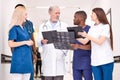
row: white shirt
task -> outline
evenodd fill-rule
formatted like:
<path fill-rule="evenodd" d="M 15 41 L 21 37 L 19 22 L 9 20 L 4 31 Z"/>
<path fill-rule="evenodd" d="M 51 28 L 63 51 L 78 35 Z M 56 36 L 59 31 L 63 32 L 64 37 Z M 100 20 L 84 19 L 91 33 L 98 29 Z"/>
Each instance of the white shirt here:
<path fill-rule="evenodd" d="M 103 44 L 99 45 L 95 43 L 92 41 L 91 42 L 92 46 L 92 50 L 91 61 L 92 66 L 97 66 L 102 65 L 113 62 L 114 61 L 112 53 L 112 50 L 110 44 L 110 26 L 108 24 L 104 25 L 105 24 L 98 24 L 100 25 L 96 25 L 92 27 L 91 27 L 88 33 L 90 35 L 95 38 L 99 38 L 101 36 L 106 36 L 107 38 L 104 42 Z"/>

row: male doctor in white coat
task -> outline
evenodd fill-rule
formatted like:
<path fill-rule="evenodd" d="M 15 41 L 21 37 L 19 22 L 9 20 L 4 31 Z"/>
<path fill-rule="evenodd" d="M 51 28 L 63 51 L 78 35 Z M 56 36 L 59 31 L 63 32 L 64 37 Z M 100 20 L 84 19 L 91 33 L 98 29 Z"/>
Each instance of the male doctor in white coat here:
<path fill-rule="evenodd" d="M 43 39 L 42 33 L 40 32 L 47 31 L 56 30 L 60 32 L 64 31 L 68 31 L 67 30 L 68 25 L 66 23 L 62 22 L 59 20 L 60 14 L 60 8 L 57 6 L 51 6 L 48 11 L 50 16 L 50 19 L 45 22 L 39 27 L 38 40 L 38 45 L 42 47 L 42 51 L 41 55 L 42 61 L 42 71 L 44 78 L 44 80 L 63 80 L 64 75 L 65 71 L 65 53 L 63 52 L 66 52 L 58 49 L 54 49 L 56 48 L 54 47 L 53 43 L 48 44 L 47 45 L 48 41 L 47 39 Z"/>

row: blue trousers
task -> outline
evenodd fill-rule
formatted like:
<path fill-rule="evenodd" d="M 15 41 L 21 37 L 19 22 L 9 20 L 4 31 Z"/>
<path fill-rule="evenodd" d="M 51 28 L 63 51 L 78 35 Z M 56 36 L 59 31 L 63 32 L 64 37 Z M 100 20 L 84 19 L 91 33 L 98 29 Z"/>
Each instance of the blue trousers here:
<path fill-rule="evenodd" d="M 92 73 L 92 69 L 90 69 L 78 70 L 80 69 L 76 70 L 78 69 L 73 69 L 73 77 L 74 79 L 72 80 L 82 80 L 82 77 L 84 77 L 84 80 L 93 80 Z"/>
<path fill-rule="evenodd" d="M 92 70 L 94 75 L 94 79 L 97 80 L 112 80 L 112 75 L 113 71 L 114 63 L 110 63 L 108 64 L 97 66 L 92 66 Z"/>

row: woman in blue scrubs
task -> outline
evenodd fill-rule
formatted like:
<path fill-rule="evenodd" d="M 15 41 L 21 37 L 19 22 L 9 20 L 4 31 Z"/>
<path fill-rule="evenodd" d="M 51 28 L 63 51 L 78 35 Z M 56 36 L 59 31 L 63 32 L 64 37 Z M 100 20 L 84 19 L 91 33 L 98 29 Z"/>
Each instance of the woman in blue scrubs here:
<path fill-rule="evenodd" d="M 12 52 L 13 53 L 12 56 L 11 68 L 10 72 L 12 75 L 12 80 L 29 80 L 30 78 L 30 73 L 34 72 L 33 71 L 32 59 L 32 55 L 31 46 L 33 45 L 33 41 L 31 40 L 29 35 L 26 29 L 27 28 L 25 28 L 22 26 L 25 21 L 26 21 L 27 15 L 26 9 L 23 7 L 17 7 L 14 11 L 12 16 L 11 25 L 10 23 L 11 30 L 10 28 L 8 42 L 10 47 L 14 48 Z"/>
<path fill-rule="evenodd" d="M 30 36 L 32 41 L 35 43 L 34 37 L 33 33 L 34 33 L 33 23 L 29 20 L 25 19 L 27 20 L 23 23 L 24 28 L 26 28 L 28 33 L 29 33 Z M 35 44 L 33 44 L 31 48 L 32 50 L 32 61 L 36 61 L 37 59 L 36 60 L 37 55 L 36 57 L 36 51 Z M 24 6 L 26 5 L 21 4 L 17 4 L 15 7 L 15 9 L 20 6 L 21 7 L 27 8 Z M 34 73 L 35 72 L 31 73 L 30 80 L 34 80 Z M 34 66 L 34 63 L 33 64 Z"/>
<path fill-rule="evenodd" d="M 74 50 L 73 59 L 73 76 L 74 80 L 82 80 L 83 77 L 84 79 L 85 80 L 92 80 L 92 75 L 91 60 L 91 51 L 90 42 L 89 42 L 85 45 L 84 45 L 77 40 L 75 40 L 75 43 L 70 46 L 72 46 Z M 86 25 L 85 22 L 85 21 L 87 17 L 86 13 L 83 11 L 77 11 L 74 16 L 74 25 L 77 25 L 83 28 L 84 31 L 87 32 L 89 31 L 90 26 Z"/>

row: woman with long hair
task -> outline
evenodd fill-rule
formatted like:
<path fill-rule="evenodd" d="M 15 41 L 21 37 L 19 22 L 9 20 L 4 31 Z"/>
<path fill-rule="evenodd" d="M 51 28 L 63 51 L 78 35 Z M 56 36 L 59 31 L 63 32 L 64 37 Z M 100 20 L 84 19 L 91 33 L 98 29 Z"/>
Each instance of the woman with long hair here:
<path fill-rule="evenodd" d="M 29 35 L 26 29 L 27 28 L 25 28 L 22 26 L 23 24 L 26 20 L 27 16 L 27 12 L 25 8 L 20 6 L 16 8 L 13 13 L 11 22 L 9 27 L 10 27 L 8 39 L 8 43 L 11 48 L 13 48 L 12 53 L 12 59 L 10 72 L 12 75 L 12 80 L 29 80 L 30 76 L 30 73 L 34 72 L 33 71 L 32 59 L 32 55 L 31 46 L 33 45 L 33 41 L 31 40 Z"/>

